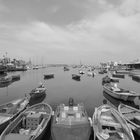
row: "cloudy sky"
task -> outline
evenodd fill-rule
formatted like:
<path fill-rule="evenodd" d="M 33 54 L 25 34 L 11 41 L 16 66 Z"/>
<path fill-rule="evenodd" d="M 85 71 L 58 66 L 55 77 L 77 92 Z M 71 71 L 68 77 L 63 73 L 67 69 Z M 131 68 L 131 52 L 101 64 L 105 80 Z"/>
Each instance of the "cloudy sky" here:
<path fill-rule="evenodd" d="M 92 64 L 96 64 L 102 61 L 116 60 L 117 61 L 130 61 L 139 58 L 140 46 L 140 0 L 0 0 L 0 57 L 2 57 L 5 52 L 8 52 L 8 56 L 14 58 L 21 58 L 27 60 L 30 58 L 36 63 L 42 62 L 45 63 L 68 63 L 70 64 L 75 63 L 79 64 L 81 59 L 82 63 Z"/>

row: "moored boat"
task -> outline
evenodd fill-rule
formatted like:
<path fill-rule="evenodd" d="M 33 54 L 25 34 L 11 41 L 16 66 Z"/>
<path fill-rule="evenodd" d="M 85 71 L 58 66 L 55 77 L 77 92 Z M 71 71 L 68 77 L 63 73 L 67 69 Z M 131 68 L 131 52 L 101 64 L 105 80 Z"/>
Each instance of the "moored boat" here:
<path fill-rule="evenodd" d="M 70 69 L 68 67 L 64 66 L 64 71 L 69 71 Z"/>
<path fill-rule="evenodd" d="M 79 81 L 80 81 L 81 76 L 76 74 L 72 74 L 72 79 Z"/>
<path fill-rule="evenodd" d="M 119 74 L 130 74 L 130 71 L 122 70 L 117 70 L 116 73 Z"/>
<path fill-rule="evenodd" d="M 10 122 L 16 118 L 27 106 L 29 102 L 28 98 L 24 97 L 26 98 L 23 98 L 11 101 L 8 103 L 1 105 L 0 106 L 0 135 L 2 132 L 6 127 L 9 123 Z"/>
<path fill-rule="evenodd" d="M 109 77 L 108 75 L 102 78 L 102 84 L 114 82 L 119 82 L 119 79 L 111 77 Z"/>
<path fill-rule="evenodd" d="M 80 69 L 79 74 L 85 74 L 85 73 L 82 69 L 81 71 Z"/>
<path fill-rule="evenodd" d="M 20 75 L 12 75 L 12 81 L 15 81 L 20 80 Z"/>
<path fill-rule="evenodd" d="M 108 94 L 113 97 L 119 99 L 126 101 L 135 101 L 133 100 L 137 97 L 140 97 L 140 93 L 135 93 L 137 92 L 132 91 L 117 87 L 117 84 L 111 85 L 113 84 L 104 84 L 103 86 L 103 90 Z"/>
<path fill-rule="evenodd" d="M 12 77 L 10 76 L 4 76 L 6 77 L 1 77 L 0 80 L 0 84 L 10 83 L 12 81 Z"/>
<path fill-rule="evenodd" d="M 48 124 L 51 118 L 52 113 L 52 109 L 51 106 L 45 103 L 41 103 L 30 107 L 31 108 L 28 108 L 23 112 L 12 122 L 11 122 L 3 132 L 1 135 L 0 140 L 39 140 L 43 137 L 46 132 L 46 130 L 48 126 Z"/>
<path fill-rule="evenodd" d="M 121 78 L 125 78 L 125 75 L 123 74 L 112 74 L 112 77 Z"/>
<path fill-rule="evenodd" d="M 140 110 L 135 108 L 121 103 L 118 107 L 118 110 L 126 120 L 129 124 L 130 128 L 134 131 L 140 136 Z"/>
<path fill-rule="evenodd" d="M 54 78 L 54 74 L 44 74 L 44 79 L 49 79 Z"/>
<path fill-rule="evenodd" d="M 134 140 L 134 137 L 132 132 L 127 123 L 120 113 L 116 110 L 110 106 L 106 104 L 107 105 L 103 105 L 97 108 L 95 108 L 95 111 L 93 115 L 93 122 L 94 136 L 94 140 L 98 139 L 99 140 Z"/>
<path fill-rule="evenodd" d="M 80 104 L 74 105 L 73 101 L 74 100 L 70 98 L 69 103 L 69 105 L 66 105 L 62 104 L 58 106 L 54 114 L 54 115 L 52 123 L 51 133 L 52 137 L 53 140 L 88 140 L 90 136 L 91 130 L 90 122 L 89 121 L 88 116 L 85 110 L 84 105 Z"/>
<path fill-rule="evenodd" d="M 88 74 L 86 75 L 94 77 L 95 75 L 95 73 L 90 71 L 86 73 Z"/>
<path fill-rule="evenodd" d="M 36 98 L 42 97 L 45 93 L 46 95 L 46 90 L 45 86 L 41 83 L 38 87 L 34 89 L 29 93 L 31 97 L 31 99 Z"/>

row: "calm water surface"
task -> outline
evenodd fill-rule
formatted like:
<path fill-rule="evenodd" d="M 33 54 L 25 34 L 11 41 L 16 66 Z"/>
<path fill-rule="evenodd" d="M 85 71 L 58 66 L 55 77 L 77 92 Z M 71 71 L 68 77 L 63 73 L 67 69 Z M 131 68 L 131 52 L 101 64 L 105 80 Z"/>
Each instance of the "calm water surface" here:
<path fill-rule="evenodd" d="M 63 67 L 57 68 L 58 67 L 55 68 L 50 68 L 34 70 L 30 70 L 25 72 L 19 72 L 9 73 L 9 75 L 13 75 L 20 74 L 21 78 L 20 80 L 12 83 L 9 86 L 0 88 L 0 104 L 2 104 L 11 100 L 25 96 L 25 94 L 30 92 L 30 91 L 36 87 L 37 87 L 40 82 L 44 83 L 47 89 L 47 94 L 44 100 L 47 101 L 52 107 L 54 111 L 56 107 L 56 106 L 60 104 L 61 103 L 68 103 L 68 99 L 69 97 L 73 97 L 76 103 L 78 103 L 83 102 L 85 106 L 88 113 L 88 115 L 92 117 L 94 110 L 94 108 L 100 106 L 106 100 L 108 104 L 115 106 L 116 106 L 121 102 L 111 97 L 104 93 L 103 92 L 102 83 L 102 79 L 106 74 L 100 75 L 96 70 L 96 74 L 98 74 L 93 77 L 87 76 L 87 72 L 83 75 L 81 75 L 81 81 L 76 81 L 72 79 L 72 75 L 73 73 L 78 74 L 78 69 L 75 69 L 71 68 L 70 71 L 63 71 Z M 131 77 L 126 75 L 124 79 L 120 79 L 118 86 L 131 90 L 133 90 L 140 93 L 140 83 L 135 81 L 133 81 Z M 54 79 L 44 80 L 43 74 L 54 73 Z M 134 102 L 131 105 L 139 107 L 140 103 L 138 98 L 136 98 Z M 129 104 L 131 103 L 126 103 Z"/>

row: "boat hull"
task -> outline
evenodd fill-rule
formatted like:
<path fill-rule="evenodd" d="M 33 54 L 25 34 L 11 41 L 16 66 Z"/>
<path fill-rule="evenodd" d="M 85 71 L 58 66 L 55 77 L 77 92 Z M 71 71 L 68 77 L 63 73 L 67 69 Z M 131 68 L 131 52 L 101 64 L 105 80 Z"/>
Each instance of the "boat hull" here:
<path fill-rule="evenodd" d="M 91 129 L 90 128 L 90 124 L 82 124 L 84 125 L 74 126 L 65 126 L 53 125 L 52 128 L 52 139 L 55 140 L 88 140 L 90 136 Z"/>
<path fill-rule="evenodd" d="M 135 96 L 127 95 L 121 94 L 123 95 L 119 94 L 114 93 L 116 92 L 111 91 L 107 88 L 104 86 L 104 92 L 105 92 L 111 96 L 118 99 L 126 101 L 135 101 L 133 100 L 137 97 Z"/>
<path fill-rule="evenodd" d="M 139 117 L 140 113 L 140 110 L 137 109 L 127 105 L 121 104 L 118 106 L 118 110 L 129 124 L 130 128 L 138 135 L 140 136 L 140 124 L 139 123 L 137 124 L 135 120 L 132 119 L 133 118 L 138 115 Z M 124 112 L 126 111 L 129 110 L 130 111 L 131 109 L 132 113 L 131 115 L 131 112 Z M 123 106 L 124 110 L 122 112 L 122 108 Z M 130 120 L 129 116 L 131 116 L 131 118 Z"/>
<path fill-rule="evenodd" d="M 125 75 L 121 74 L 112 74 L 112 77 L 123 78 L 125 78 Z"/>

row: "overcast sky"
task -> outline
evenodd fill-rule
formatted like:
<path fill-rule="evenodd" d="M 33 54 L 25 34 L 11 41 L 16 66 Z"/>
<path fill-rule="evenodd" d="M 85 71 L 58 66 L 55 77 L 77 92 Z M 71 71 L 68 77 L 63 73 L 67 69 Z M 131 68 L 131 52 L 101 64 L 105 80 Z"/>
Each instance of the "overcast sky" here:
<path fill-rule="evenodd" d="M 125 62 L 133 60 L 139 58 L 140 50 L 140 0 L 0 0 L 0 58 L 6 52 L 8 52 L 8 56 L 14 58 L 21 58 L 27 60 L 30 58 L 36 63 L 40 62 L 47 63 L 70 63 L 68 64 L 77 63 L 81 63 L 79 62 L 90 64 L 96 64 L 102 61 L 114 60 L 119 61 Z"/>

